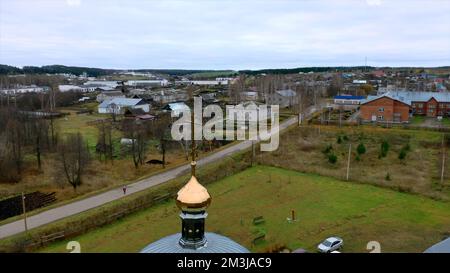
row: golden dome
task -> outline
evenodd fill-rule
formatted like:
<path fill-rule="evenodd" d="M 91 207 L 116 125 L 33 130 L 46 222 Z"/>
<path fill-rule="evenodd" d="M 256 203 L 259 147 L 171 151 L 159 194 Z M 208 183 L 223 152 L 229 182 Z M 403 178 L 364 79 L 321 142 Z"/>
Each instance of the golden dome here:
<path fill-rule="evenodd" d="M 201 185 L 198 181 L 195 176 L 192 176 L 186 185 L 178 191 L 177 196 L 177 206 L 182 209 L 196 209 L 205 208 L 210 205 L 211 198 L 206 188 Z"/>

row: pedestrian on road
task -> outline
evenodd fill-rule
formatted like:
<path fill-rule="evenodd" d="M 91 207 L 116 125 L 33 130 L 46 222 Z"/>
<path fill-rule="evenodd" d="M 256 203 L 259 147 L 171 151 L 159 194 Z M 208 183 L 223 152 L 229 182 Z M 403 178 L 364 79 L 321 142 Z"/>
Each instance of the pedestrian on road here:
<path fill-rule="evenodd" d="M 124 196 L 126 193 L 127 187 L 125 186 L 123 186 L 123 190 Z"/>

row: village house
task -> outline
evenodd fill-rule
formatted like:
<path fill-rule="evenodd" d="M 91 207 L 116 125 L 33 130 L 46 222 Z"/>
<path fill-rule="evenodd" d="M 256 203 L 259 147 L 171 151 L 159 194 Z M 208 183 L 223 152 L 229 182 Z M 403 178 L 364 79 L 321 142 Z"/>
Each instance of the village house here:
<path fill-rule="evenodd" d="M 410 112 L 410 106 L 406 103 L 394 98 L 387 95 L 382 95 L 382 96 L 370 99 L 363 103 L 360 108 L 360 117 L 363 122 L 378 122 L 382 123 L 386 122 L 397 123 L 405 123 L 409 122 Z"/>
<path fill-rule="evenodd" d="M 255 91 L 247 91 L 245 92 L 241 92 L 240 96 L 242 101 L 257 101 L 259 97 L 259 93 Z"/>
<path fill-rule="evenodd" d="M 206 103 L 211 103 L 216 102 L 216 92 L 202 92 L 198 95 L 201 96 L 203 101 Z"/>
<path fill-rule="evenodd" d="M 400 123 L 409 122 L 409 117 L 412 115 L 421 115 L 429 117 L 435 117 L 450 116 L 450 93 L 426 92 L 396 91 L 389 91 L 380 96 L 369 96 L 365 102 L 360 106 L 361 114 L 361 119 L 366 122 L 395 122 Z"/>
<path fill-rule="evenodd" d="M 98 94 L 96 98 L 97 102 L 101 103 L 106 100 L 111 100 L 115 98 L 125 98 L 125 95 L 120 91 L 109 91 L 107 92 L 103 92 L 99 94 Z"/>
<path fill-rule="evenodd" d="M 183 102 L 175 102 L 173 103 L 169 103 L 162 108 L 163 111 L 168 112 L 172 112 L 173 114 L 173 116 L 179 116 L 184 110 L 189 109 L 191 109 Z"/>
<path fill-rule="evenodd" d="M 298 101 L 297 95 L 293 90 L 289 89 L 285 89 L 287 90 L 281 90 L 275 91 L 272 95 L 268 97 L 268 104 L 275 105 L 279 105 L 280 108 L 284 108 L 291 107 L 299 102 Z"/>
<path fill-rule="evenodd" d="M 155 116 L 153 115 L 147 114 L 144 110 L 140 108 L 136 108 L 132 109 L 133 108 L 126 108 L 124 112 L 124 117 L 130 119 L 141 120 L 146 121 L 150 121 L 155 119 Z"/>
<path fill-rule="evenodd" d="M 115 98 L 111 100 L 106 100 L 101 103 L 98 107 L 98 113 L 118 113 L 122 114 L 124 113 L 126 109 L 135 109 L 140 108 L 145 112 L 149 112 L 150 110 L 150 105 L 143 100 L 144 99 L 122 98 Z"/>
<path fill-rule="evenodd" d="M 180 101 L 186 101 L 188 98 L 188 94 L 183 90 L 175 89 L 171 89 L 169 90 L 163 90 L 151 93 L 151 97 L 153 101 L 162 105 L 173 102 Z"/>

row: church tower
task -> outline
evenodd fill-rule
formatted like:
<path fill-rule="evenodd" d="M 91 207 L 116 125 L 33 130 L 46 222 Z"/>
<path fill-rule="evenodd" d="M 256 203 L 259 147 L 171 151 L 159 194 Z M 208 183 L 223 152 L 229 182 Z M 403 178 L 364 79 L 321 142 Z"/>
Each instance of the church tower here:
<path fill-rule="evenodd" d="M 182 236 L 179 241 L 179 243 L 182 247 L 196 249 L 204 246 L 208 243 L 205 237 L 205 220 L 208 215 L 206 211 L 207 208 L 210 204 L 211 198 L 206 188 L 202 186 L 193 174 L 187 184 L 178 191 L 176 202 L 181 211 L 180 216 L 182 223 L 182 230 L 181 232 Z M 191 164 L 193 169 L 192 173 L 195 174 L 195 160 Z"/>

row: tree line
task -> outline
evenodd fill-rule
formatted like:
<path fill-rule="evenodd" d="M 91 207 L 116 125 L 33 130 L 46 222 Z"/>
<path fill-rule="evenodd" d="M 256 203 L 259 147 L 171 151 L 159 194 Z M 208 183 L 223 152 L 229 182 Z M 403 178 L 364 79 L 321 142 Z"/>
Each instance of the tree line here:
<path fill-rule="evenodd" d="M 109 75 L 119 70 L 85 67 L 81 67 L 58 65 L 52 65 L 37 67 L 39 66 L 25 66 L 22 68 L 6 65 L 0 65 L 0 75 L 30 74 L 60 74 L 64 73 L 67 74 L 71 74 L 79 76 L 85 73 L 89 76 L 95 77 Z"/>

